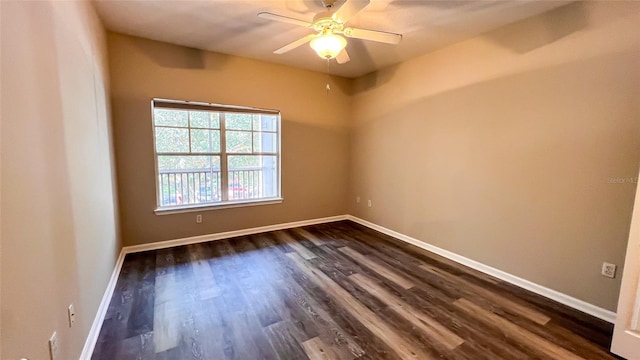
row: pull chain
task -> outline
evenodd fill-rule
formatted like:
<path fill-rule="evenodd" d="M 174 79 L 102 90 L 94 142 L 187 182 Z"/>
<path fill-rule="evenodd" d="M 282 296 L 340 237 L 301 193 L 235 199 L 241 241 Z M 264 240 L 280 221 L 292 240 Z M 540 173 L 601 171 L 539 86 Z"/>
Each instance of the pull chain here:
<path fill-rule="evenodd" d="M 330 72 L 329 74 L 330 66 L 330 59 L 327 59 L 327 81 L 326 88 L 327 96 L 328 96 L 331 89 L 330 84 Z"/>

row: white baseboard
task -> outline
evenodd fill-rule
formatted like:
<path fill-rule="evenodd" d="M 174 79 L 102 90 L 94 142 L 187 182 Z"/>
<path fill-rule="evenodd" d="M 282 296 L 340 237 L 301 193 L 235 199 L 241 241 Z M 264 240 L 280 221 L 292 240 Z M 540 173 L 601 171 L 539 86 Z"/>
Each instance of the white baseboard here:
<path fill-rule="evenodd" d="M 500 279 L 573 308 L 613 324 L 616 318 L 616 313 L 560 292 L 535 283 L 495 268 L 489 266 L 449 251 L 424 242 L 403 234 L 373 223 L 351 215 L 347 215 L 347 219 L 380 232 L 439 255 L 466 266 Z"/>
<path fill-rule="evenodd" d="M 177 246 L 193 244 L 242 236 L 291 228 L 345 220 L 348 218 L 348 214 L 329 217 L 312 219 L 264 226 L 252 228 L 205 235 L 146 244 L 123 247 L 116 262 L 115 267 L 102 299 L 95 318 L 84 346 L 79 360 L 90 360 L 92 355 L 111 299 L 126 255 L 131 253 L 168 248 Z"/>
<path fill-rule="evenodd" d="M 81 360 L 89 360 L 91 357 L 99 335 L 103 321 L 106 315 L 111 298 L 115 289 L 116 284 L 123 264 L 124 258 L 126 254 L 123 247 L 116 261 L 115 266 L 100 304 L 86 340 L 80 357 Z"/>
<path fill-rule="evenodd" d="M 241 236 L 273 231 L 291 228 L 311 225 L 338 221 L 347 219 L 348 215 L 340 215 L 329 217 L 321 218 L 292 222 L 264 226 L 218 233 L 204 235 L 178 239 L 124 247 L 123 249 L 127 254 L 131 253 L 168 248 L 177 246 L 193 244 Z"/>

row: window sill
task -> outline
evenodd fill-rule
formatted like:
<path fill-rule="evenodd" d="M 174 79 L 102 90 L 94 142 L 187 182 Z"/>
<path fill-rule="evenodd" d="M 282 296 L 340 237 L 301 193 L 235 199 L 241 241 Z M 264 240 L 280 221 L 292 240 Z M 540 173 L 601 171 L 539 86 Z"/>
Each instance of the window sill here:
<path fill-rule="evenodd" d="M 213 204 L 191 205 L 176 206 L 160 208 L 155 209 L 154 211 L 156 215 L 166 215 L 190 212 L 197 212 L 213 210 L 243 207 L 278 204 L 283 202 L 283 198 L 269 198 L 267 199 L 236 201 L 228 201 L 223 203 Z"/>

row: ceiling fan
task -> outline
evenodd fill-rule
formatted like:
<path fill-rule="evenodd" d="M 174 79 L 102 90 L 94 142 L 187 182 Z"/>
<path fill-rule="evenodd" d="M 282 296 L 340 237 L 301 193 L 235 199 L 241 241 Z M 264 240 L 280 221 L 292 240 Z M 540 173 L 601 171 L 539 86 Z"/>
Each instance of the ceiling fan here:
<path fill-rule="evenodd" d="M 274 51 L 275 54 L 283 54 L 309 42 L 311 47 L 320 57 L 328 60 L 335 58 L 339 65 L 348 62 L 350 58 L 345 48 L 347 41 L 342 35 L 346 37 L 373 41 L 391 44 L 398 44 L 402 38 L 402 34 L 348 27 L 344 26 L 347 22 L 369 4 L 371 0 L 345 0 L 344 4 L 335 11 L 332 10 L 337 0 L 323 0 L 323 5 L 327 10 L 315 15 L 312 23 L 307 21 L 267 12 L 258 13 L 259 17 L 309 28 L 317 32 L 306 36 Z"/>

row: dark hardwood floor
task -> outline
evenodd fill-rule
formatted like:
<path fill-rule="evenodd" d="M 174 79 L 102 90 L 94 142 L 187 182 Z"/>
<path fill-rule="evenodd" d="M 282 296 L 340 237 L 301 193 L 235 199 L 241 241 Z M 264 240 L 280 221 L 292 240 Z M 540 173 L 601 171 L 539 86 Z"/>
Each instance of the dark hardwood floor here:
<path fill-rule="evenodd" d="M 607 323 L 354 223 L 344 221 L 127 255 L 93 354 L 94 359 L 431 359 L 615 359 L 607 352 L 613 327 Z"/>

